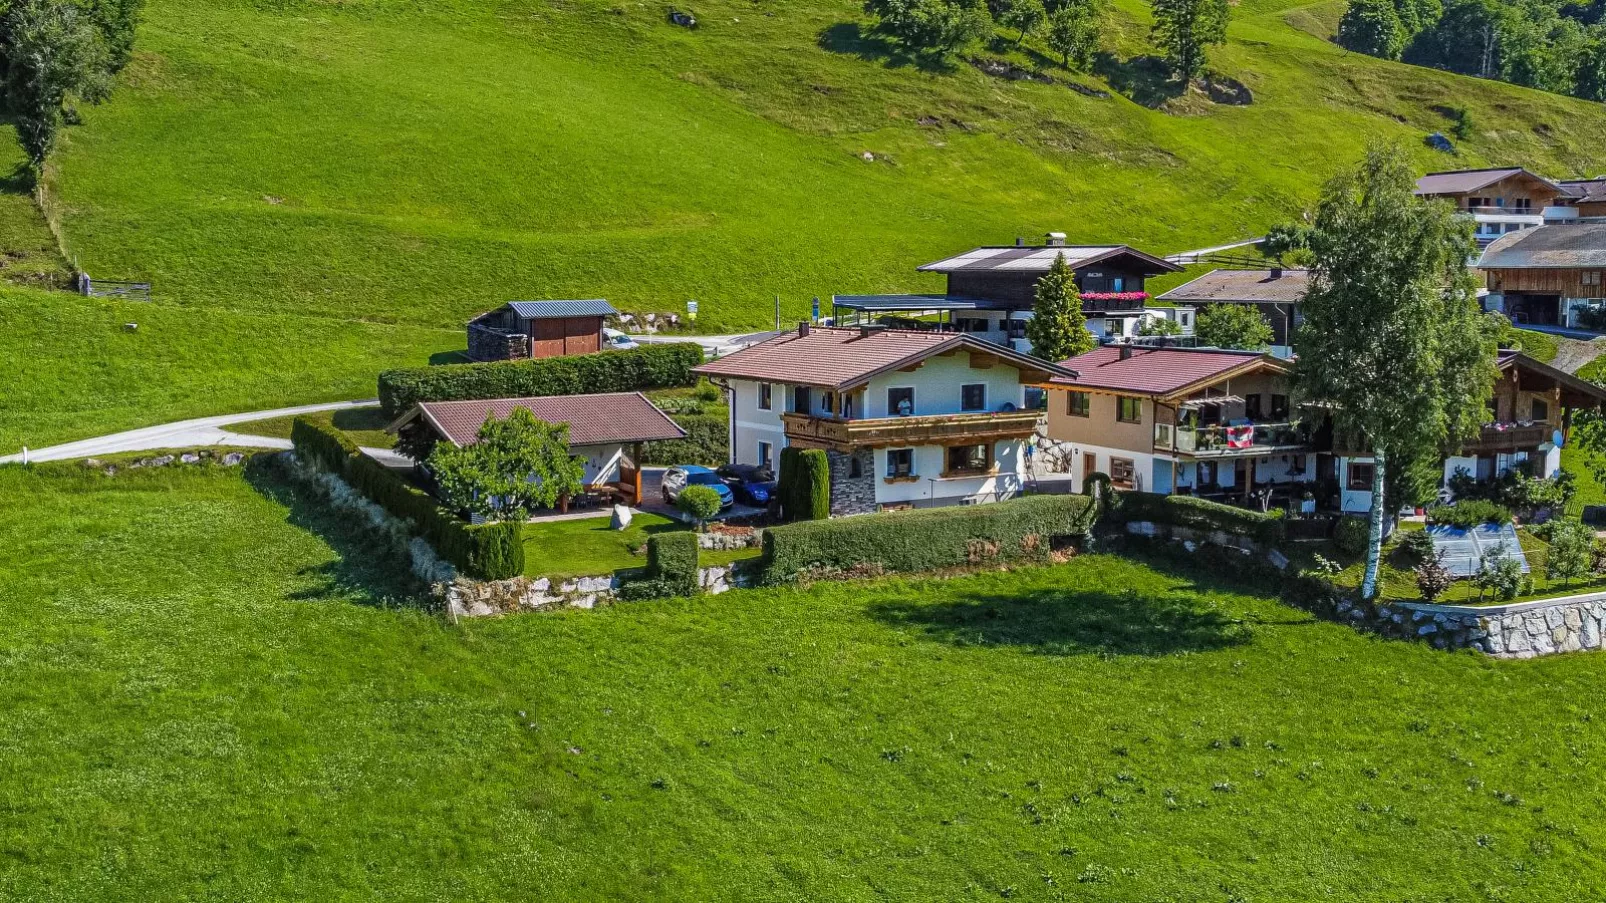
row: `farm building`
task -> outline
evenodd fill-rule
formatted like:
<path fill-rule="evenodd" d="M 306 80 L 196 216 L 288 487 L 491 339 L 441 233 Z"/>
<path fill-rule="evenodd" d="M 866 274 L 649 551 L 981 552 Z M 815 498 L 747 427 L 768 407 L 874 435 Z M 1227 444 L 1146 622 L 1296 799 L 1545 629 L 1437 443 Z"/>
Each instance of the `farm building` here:
<path fill-rule="evenodd" d="M 618 313 L 606 300 L 556 300 L 552 301 L 514 301 L 477 317 L 468 324 L 468 355 L 474 361 L 496 361 L 551 357 L 596 352 L 603 349 L 605 318 Z"/>

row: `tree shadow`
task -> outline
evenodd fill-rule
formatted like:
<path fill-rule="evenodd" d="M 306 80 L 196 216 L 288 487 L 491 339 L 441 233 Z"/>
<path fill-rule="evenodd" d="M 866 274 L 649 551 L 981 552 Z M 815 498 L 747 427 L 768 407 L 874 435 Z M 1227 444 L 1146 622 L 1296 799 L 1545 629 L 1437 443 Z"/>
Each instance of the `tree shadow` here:
<path fill-rule="evenodd" d="M 11 172 L 0 177 L 0 193 L 23 196 L 31 196 L 37 185 L 37 178 L 33 167 L 27 163 L 18 163 Z"/>
<path fill-rule="evenodd" d="M 382 430 L 389 425 L 390 419 L 386 417 L 381 409 L 375 407 L 371 408 L 356 408 L 338 409 L 333 412 L 331 418 L 332 424 L 338 429 L 350 431 L 369 431 Z"/>
<path fill-rule="evenodd" d="M 1023 595 L 993 595 L 966 597 L 933 604 L 901 601 L 872 604 L 870 615 L 888 625 L 918 630 L 930 638 L 960 646 L 1015 646 L 1041 654 L 1061 656 L 1096 654 L 1156 656 L 1230 648 L 1250 641 L 1249 625 L 1174 594 L 1156 597 L 1130 590 L 1119 593 L 1096 591 L 1047 590 Z"/>
<path fill-rule="evenodd" d="M 855 22 L 841 22 L 829 26 L 821 31 L 817 39 L 817 46 L 829 52 L 852 56 L 867 62 L 877 62 L 888 68 L 914 67 L 926 72 L 944 74 L 952 73 L 957 68 L 951 60 L 942 56 L 910 53 L 895 42 Z"/>
<path fill-rule="evenodd" d="M 435 366 L 470 363 L 473 361 L 468 357 L 467 350 L 438 351 L 430 355 L 428 362 L 429 366 Z"/>
<path fill-rule="evenodd" d="M 254 455 L 246 461 L 243 477 L 257 492 L 287 508 L 287 523 L 317 535 L 338 555 L 335 561 L 300 569 L 296 574 L 312 579 L 312 585 L 289 594 L 289 598 L 301 601 L 355 602 L 376 607 L 432 608 L 424 584 L 413 575 L 408 557 L 373 529 L 366 529 L 348 515 L 332 510 L 326 501 L 287 475 L 279 455 Z"/>
<path fill-rule="evenodd" d="M 1152 109 L 1157 109 L 1167 102 L 1182 95 L 1186 87 L 1183 83 L 1172 80 L 1169 69 L 1161 58 L 1153 55 L 1138 56 L 1123 61 L 1108 52 L 1099 52 L 1094 59 L 1092 72 L 1103 79 L 1114 89 L 1136 103 Z"/>

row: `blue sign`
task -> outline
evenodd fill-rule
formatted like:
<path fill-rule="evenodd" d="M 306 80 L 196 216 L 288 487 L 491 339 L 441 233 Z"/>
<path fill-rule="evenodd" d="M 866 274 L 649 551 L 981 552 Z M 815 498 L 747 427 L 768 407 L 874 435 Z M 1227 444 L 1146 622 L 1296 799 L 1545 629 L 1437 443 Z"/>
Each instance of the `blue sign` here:
<path fill-rule="evenodd" d="M 817 322 L 821 316 L 821 308 L 819 296 L 813 297 L 812 306 L 812 319 Z"/>

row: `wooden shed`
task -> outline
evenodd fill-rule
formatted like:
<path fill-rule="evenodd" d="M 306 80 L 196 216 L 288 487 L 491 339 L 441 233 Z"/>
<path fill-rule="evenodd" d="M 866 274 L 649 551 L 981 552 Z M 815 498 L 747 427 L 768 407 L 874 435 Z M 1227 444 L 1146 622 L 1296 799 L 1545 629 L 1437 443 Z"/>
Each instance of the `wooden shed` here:
<path fill-rule="evenodd" d="M 494 361 L 549 357 L 596 352 L 603 349 L 603 329 L 605 318 L 618 313 L 606 300 L 513 301 L 474 319 L 468 325 L 468 352 L 471 359 L 478 361 Z"/>

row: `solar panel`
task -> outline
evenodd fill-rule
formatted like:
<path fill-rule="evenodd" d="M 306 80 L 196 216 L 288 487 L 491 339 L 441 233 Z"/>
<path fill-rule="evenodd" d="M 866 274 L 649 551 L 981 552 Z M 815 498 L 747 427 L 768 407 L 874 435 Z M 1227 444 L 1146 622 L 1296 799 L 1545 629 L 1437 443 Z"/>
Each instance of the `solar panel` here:
<path fill-rule="evenodd" d="M 1442 553 L 1443 566 L 1456 578 L 1471 578 L 1479 572 L 1482 557 L 1492 549 L 1499 548 L 1509 557 L 1517 561 L 1523 573 L 1530 573 L 1530 567 L 1523 552 L 1514 527 L 1510 524 L 1501 525 L 1485 524 L 1469 529 L 1441 525 L 1427 528 L 1436 553 Z"/>

